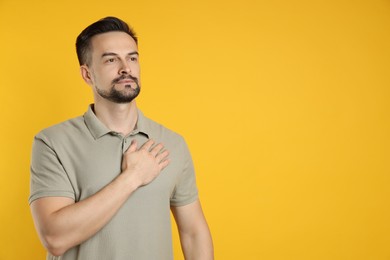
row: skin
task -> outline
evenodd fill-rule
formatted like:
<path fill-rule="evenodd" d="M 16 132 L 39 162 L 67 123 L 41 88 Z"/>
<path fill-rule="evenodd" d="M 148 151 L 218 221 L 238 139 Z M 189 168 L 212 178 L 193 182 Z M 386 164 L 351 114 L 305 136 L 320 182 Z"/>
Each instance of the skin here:
<path fill-rule="evenodd" d="M 61 197 L 46 197 L 35 200 L 31 205 L 31 209 L 35 225 L 42 243 L 50 253 L 56 256 L 62 255 L 69 249 L 86 241 L 104 227 L 132 194 L 138 188 L 153 181 L 169 163 L 169 152 L 165 150 L 163 144 L 156 144 L 152 139 L 140 146 L 134 141 L 122 157 L 122 173 L 104 188 L 92 196 L 82 201 L 76 202 L 69 198 Z M 81 74 L 84 80 L 92 89 L 94 96 L 94 111 L 99 120 L 112 130 L 126 135 L 134 129 L 137 121 L 137 108 L 135 99 L 126 103 L 117 103 L 102 97 L 99 93 L 107 93 L 113 88 L 123 96 L 128 97 L 134 95 L 140 82 L 140 70 L 137 44 L 130 36 L 122 32 L 110 32 L 94 36 L 91 41 L 92 50 L 90 62 L 80 67 Z M 198 200 L 190 204 L 180 207 L 170 207 L 178 226 L 183 252 L 187 260 L 206 260 L 213 259 L 213 247 L 210 232 L 201 208 L 200 200 Z M 138 80 L 125 79 L 113 84 L 113 80 L 124 75 L 130 75 Z"/>

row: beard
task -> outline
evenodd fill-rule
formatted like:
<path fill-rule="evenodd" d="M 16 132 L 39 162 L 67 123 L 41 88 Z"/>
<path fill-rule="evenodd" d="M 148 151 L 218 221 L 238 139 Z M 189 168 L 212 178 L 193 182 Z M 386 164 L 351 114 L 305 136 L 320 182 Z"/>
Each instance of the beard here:
<path fill-rule="evenodd" d="M 140 91 L 140 87 L 138 79 L 130 75 L 122 75 L 112 81 L 112 86 L 110 90 L 108 91 L 103 90 L 98 88 L 98 86 L 94 86 L 97 92 L 101 97 L 118 104 L 130 103 L 132 101 L 139 95 Z M 133 89 L 130 84 L 125 84 L 125 89 L 120 91 L 115 88 L 115 83 L 116 85 L 119 81 L 129 79 L 133 80 L 136 85 L 134 89 Z"/>

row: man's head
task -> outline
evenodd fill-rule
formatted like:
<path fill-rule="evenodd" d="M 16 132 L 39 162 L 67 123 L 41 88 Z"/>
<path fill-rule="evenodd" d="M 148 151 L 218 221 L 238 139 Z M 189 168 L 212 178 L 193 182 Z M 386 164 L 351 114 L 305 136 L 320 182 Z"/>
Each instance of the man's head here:
<path fill-rule="evenodd" d="M 138 52 L 137 39 L 134 33 L 126 23 L 117 18 L 111 17 L 107 17 L 96 22 L 88 27 L 78 36 L 76 44 L 82 77 L 93 89 L 95 96 L 95 103 L 101 100 L 110 101 L 116 103 L 128 103 L 137 97 L 140 91 L 140 70 L 138 58 Z"/>
<path fill-rule="evenodd" d="M 80 65 L 89 64 L 91 61 L 91 54 L 90 56 L 91 48 L 91 38 L 96 35 L 109 32 L 117 31 L 126 33 L 132 37 L 138 45 L 137 37 L 133 29 L 129 27 L 127 23 L 115 17 L 106 17 L 92 24 L 83 30 L 77 38 L 76 43 L 76 49 L 79 62 Z"/>

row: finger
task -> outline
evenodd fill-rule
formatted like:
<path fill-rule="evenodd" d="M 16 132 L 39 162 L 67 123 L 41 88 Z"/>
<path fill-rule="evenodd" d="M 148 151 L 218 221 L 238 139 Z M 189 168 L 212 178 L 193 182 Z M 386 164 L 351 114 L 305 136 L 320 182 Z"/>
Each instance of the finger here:
<path fill-rule="evenodd" d="M 131 144 L 128 149 L 127 152 L 135 152 L 137 150 L 137 146 L 138 146 L 137 142 L 134 138 L 134 140 L 132 140 Z"/>
<path fill-rule="evenodd" d="M 169 154 L 169 152 L 170 151 L 166 150 L 156 156 L 157 163 L 158 162 L 160 162 L 168 158 Z"/>
<path fill-rule="evenodd" d="M 149 152 L 154 156 L 155 156 L 165 147 L 160 143 L 158 144 L 152 148 L 153 149 Z"/>
<path fill-rule="evenodd" d="M 150 149 L 154 143 L 154 140 L 151 139 L 149 140 L 141 146 L 140 150 L 144 150 L 149 152 Z"/>
<path fill-rule="evenodd" d="M 160 162 L 159 166 L 161 170 L 162 170 L 169 165 L 170 161 L 170 159 L 165 159 L 167 160 L 162 160 L 164 161 Z"/>

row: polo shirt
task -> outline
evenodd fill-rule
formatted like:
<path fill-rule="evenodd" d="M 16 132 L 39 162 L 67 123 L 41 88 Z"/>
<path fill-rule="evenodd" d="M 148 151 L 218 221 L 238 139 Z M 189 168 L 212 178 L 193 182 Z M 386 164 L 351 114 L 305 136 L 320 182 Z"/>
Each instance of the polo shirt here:
<path fill-rule="evenodd" d="M 29 203 L 43 197 L 55 196 L 72 198 L 76 203 L 93 195 L 115 179 L 121 172 L 122 155 L 127 150 L 133 139 L 137 140 L 139 147 L 149 139 L 153 139 L 157 143 L 163 143 L 165 148 L 169 151 L 170 164 L 149 184 L 141 187 L 134 191 L 117 213 L 103 228 L 92 237 L 78 246 L 70 249 L 61 257 L 54 257 L 48 253 L 47 259 L 81 260 L 130 260 L 173 259 L 172 249 L 170 207 L 182 206 L 194 202 L 198 196 L 192 159 L 187 146 L 182 136 L 147 118 L 138 109 L 138 118 L 135 130 L 126 136 L 108 129 L 95 115 L 93 111 L 93 105 L 90 105 L 87 112 L 82 116 L 66 121 L 43 130 L 35 136 L 33 144 L 31 164 L 31 179 Z"/>

